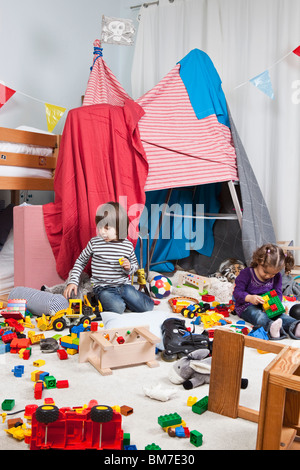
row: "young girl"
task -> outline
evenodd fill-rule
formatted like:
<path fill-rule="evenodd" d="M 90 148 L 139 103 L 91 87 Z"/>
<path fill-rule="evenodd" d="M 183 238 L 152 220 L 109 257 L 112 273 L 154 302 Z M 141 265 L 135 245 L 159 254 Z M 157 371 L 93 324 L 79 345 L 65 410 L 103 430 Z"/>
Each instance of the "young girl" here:
<path fill-rule="evenodd" d="M 64 297 L 69 298 L 73 292 L 77 296 L 77 287 L 79 283 L 79 277 L 92 256 L 91 267 L 92 274 L 91 279 L 94 292 L 98 297 L 102 305 L 104 311 L 110 311 L 119 313 L 123 313 L 126 307 L 130 310 L 136 312 L 142 312 L 152 310 L 154 306 L 154 302 L 152 298 L 137 289 L 131 284 L 129 276 L 137 270 L 138 265 L 133 245 L 127 238 L 128 228 L 129 223 L 126 211 L 118 203 L 110 202 L 98 208 L 96 218 L 97 232 L 97 236 L 92 238 L 77 259 L 71 272 L 69 279 L 69 283 L 64 292 Z"/>
<path fill-rule="evenodd" d="M 261 307 L 264 301 L 261 295 L 274 289 L 281 301 L 282 299 L 282 277 L 281 272 L 284 268 L 286 273 L 290 272 L 294 264 L 294 259 L 291 253 L 284 254 L 283 250 L 277 246 L 272 244 L 266 244 L 256 250 L 253 255 L 250 267 L 244 268 L 235 280 L 235 288 L 233 294 L 235 301 L 235 311 L 242 319 L 256 327 L 262 326 L 266 331 L 270 339 L 283 339 L 288 335 L 294 339 L 300 339 L 300 322 L 291 317 L 287 314 L 282 314 L 277 317 L 270 319 Z"/>

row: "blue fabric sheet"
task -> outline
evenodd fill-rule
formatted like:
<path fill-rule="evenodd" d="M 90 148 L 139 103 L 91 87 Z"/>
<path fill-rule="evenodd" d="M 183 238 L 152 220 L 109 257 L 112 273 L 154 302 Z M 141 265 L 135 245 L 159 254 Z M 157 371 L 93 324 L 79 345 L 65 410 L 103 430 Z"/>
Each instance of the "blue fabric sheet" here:
<path fill-rule="evenodd" d="M 174 266 L 172 262 L 164 263 L 165 260 L 175 260 L 184 258 L 189 256 L 191 248 L 207 256 L 211 255 L 214 245 L 214 240 L 212 231 L 215 219 L 198 219 L 182 216 L 191 216 L 197 209 L 197 204 L 204 204 L 205 212 L 218 213 L 220 208 L 219 197 L 221 184 L 207 184 L 195 187 L 178 188 L 172 190 L 172 194 L 168 205 L 171 211 L 172 216 L 165 215 L 163 221 L 152 259 L 153 263 L 160 262 L 154 265 L 150 269 L 160 272 L 170 272 L 174 270 Z M 167 195 L 168 190 L 160 190 L 156 191 L 151 191 L 146 193 L 146 200 L 145 209 L 140 219 L 140 234 L 149 233 L 149 248 L 152 245 L 158 225 L 161 211 Z M 147 259 L 147 247 L 146 240 L 143 244 L 143 266 L 145 266 Z M 140 241 L 138 241 L 136 248 L 136 253 L 140 264 Z M 172 210 L 175 214 L 180 217 L 174 217 Z"/>
<path fill-rule="evenodd" d="M 221 79 L 210 58 L 206 53 L 198 49 L 194 49 L 179 61 L 180 67 L 180 76 L 186 88 L 193 108 L 198 119 L 202 119 L 212 114 L 216 114 L 218 121 L 230 128 L 230 126 L 226 102 L 225 96 L 221 84 Z"/>

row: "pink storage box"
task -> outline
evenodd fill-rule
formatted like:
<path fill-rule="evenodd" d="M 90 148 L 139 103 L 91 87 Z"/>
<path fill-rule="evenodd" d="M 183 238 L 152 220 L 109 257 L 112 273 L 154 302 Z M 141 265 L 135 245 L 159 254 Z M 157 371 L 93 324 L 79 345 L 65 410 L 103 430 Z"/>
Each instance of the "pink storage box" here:
<path fill-rule="evenodd" d="M 45 231 L 42 205 L 14 206 L 14 287 L 21 286 L 40 289 L 42 285 L 52 286 L 64 282 L 56 272 L 56 264 L 54 256 Z"/>

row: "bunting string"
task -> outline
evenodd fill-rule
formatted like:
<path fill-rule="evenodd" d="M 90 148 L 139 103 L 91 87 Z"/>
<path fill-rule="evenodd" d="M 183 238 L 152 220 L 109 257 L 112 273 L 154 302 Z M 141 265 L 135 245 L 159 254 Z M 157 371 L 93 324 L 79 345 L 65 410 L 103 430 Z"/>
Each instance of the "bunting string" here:
<path fill-rule="evenodd" d="M 251 78 L 237 86 L 233 89 L 235 90 L 245 85 L 250 82 L 261 91 L 274 100 L 274 94 L 270 77 L 269 70 L 276 66 L 278 64 L 285 60 L 289 55 L 293 53 L 300 56 L 300 44 L 297 48 L 289 52 L 270 66 L 263 72 L 255 77 Z"/>
<path fill-rule="evenodd" d="M 0 110 L 9 99 L 16 93 L 18 93 L 28 98 L 45 104 L 45 108 L 48 131 L 51 133 L 65 112 L 67 108 L 51 104 L 24 93 L 8 87 L 0 82 Z M 251 78 L 237 86 L 233 89 L 235 90 L 245 85 L 249 82 L 272 99 L 274 99 L 274 94 L 270 77 L 269 70 L 287 58 L 292 53 L 300 57 L 300 44 L 299 46 L 285 55 L 270 66 L 263 72 L 255 77 Z M 97 48 L 94 50 L 95 58 L 102 57 L 102 48 Z"/>
<path fill-rule="evenodd" d="M 0 83 L 0 110 L 4 104 L 16 93 L 17 93 L 35 101 L 45 104 L 46 113 L 46 117 L 48 132 L 52 132 L 62 116 L 67 109 L 59 106 L 47 103 L 44 101 L 32 96 L 19 91 L 14 90 Z"/>

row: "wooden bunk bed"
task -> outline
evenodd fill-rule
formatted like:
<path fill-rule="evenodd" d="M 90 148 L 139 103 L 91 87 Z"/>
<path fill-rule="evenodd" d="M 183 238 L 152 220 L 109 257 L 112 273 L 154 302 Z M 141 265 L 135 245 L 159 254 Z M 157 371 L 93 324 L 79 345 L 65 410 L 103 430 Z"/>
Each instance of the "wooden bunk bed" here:
<path fill-rule="evenodd" d="M 19 190 L 53 190 L 54 177 L 61 136 L 52 134 L 25 130 L 0 127 L 0 190 L 7 190 L 11 191 L 11 202 L 15 204 L 19 204 Z"/>

